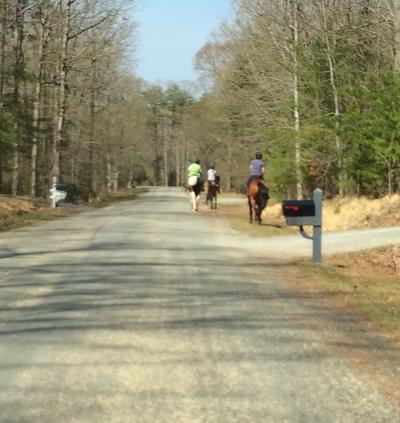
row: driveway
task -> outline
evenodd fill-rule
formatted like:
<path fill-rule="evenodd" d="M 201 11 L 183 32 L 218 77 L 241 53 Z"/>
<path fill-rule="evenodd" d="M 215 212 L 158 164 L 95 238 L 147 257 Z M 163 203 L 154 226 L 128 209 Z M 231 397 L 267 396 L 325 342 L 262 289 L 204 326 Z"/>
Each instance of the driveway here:
<path fill-rule="evenodd" d="M 255 258 L 253 241 L 240 236 L 223 225 L 213 226 L 207 217 L 190 211 L 188 197 L 178 189 L 155 188 L 142 198 L 37 226 L 0 235 L 0 422 L 219 422 L 400 422 L 400 347 L 371 330 L 361 319 L 341 309 L 333 309 L 321 294 L 303 292 L 284 279 L 288 262 L 269 255 Z M 293 238 L 283 241 L 288 251 Z"/>

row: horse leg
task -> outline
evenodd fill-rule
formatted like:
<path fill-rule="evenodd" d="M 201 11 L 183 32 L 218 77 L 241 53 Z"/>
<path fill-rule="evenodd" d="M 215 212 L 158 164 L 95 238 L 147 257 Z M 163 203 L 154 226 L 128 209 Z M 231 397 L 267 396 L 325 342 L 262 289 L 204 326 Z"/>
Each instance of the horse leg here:
<path fill-rule="evenodd" d="M 194 191 L 192 190 L 190 193 L 192 209 L 192 211 L 196 211 L 197 210 L 196 201 L 196 195 Z"/>
<path fill-rule="evenodd" d="M 214 209 L 217 209 L 217 193 L 215 193 L 214 200 Z"/>
<path fill-rule="evenodd" d="M 249 209 L 249 223 L 253 223 L 253 206 L 252 202 L 249 197 L 248 201 Z"/>

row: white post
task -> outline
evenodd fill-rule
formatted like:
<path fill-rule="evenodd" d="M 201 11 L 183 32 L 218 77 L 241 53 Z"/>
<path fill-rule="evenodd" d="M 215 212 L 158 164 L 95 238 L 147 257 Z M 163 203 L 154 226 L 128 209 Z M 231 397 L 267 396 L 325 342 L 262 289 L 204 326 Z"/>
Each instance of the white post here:
<path fill-rule="evenodd" d="M 56 207 L 56 193 L 57 177 L 53 177 L 53 180 L 51 192 L 51 207 L 54 208 Z"/>
<path fill-rule="evenodd" d="M 323 193 L 321 189 L 318 188 L 313 191 L 313 198 L 315 205 L 315 223 L 313 226 L 313 262 L 319 263 L 321 262 L 322 242 L 322 207 Z"/>

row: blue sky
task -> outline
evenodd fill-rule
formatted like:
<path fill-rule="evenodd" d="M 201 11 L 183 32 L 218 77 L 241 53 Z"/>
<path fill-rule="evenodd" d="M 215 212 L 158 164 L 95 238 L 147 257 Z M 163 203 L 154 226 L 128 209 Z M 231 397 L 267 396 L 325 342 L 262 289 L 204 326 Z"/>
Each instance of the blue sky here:
<path fill-rule="evenodd" d="M 178 81 L 188 80 L 193 82 L 196 78 L 196 74 L 193 68 L 193 61 L 196 53 L 207 41 L 211 33 L 216 30 L 221 22 L 232 16 L 230 0 L 139 0 L 134 17 L 138 25 L 139 39 L 137 43 L 136 59 L 137 63 L 137 72 L 140 77 L 152 83 L 160 83 L 173 80 Z"/>

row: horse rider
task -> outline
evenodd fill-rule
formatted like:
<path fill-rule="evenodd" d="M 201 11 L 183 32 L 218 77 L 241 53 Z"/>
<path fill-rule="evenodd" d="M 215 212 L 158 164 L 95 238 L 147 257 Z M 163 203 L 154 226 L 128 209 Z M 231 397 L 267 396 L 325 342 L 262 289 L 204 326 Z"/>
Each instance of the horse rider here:
<path fill-rule="evenodd" d="M 194 162 L 190 164 L 187 170 L 188 181 L 188 185 L 191 187 L 195 186 L 197 183 L 201 182 L 202 174 L 202 169 L 200 164 L 200 160 L 196 159 Z"/>
<path fill-rule="evenodd" d="M 266 206 L 269 198 L 269 190 L 265 183 L 264 179 L 265 165 L 262 159 L 262 155 L 259 151 L 255 155 L 255 159 L 251 163 L 250 168 L 251 174 L 247 182 L 247 193 L 249 205 L 250 219 L 251 224 L 253 220 L 253 213 L 255 213 L 256 219 L 260 225 L 262 218 L 262 211 Z"/>
<path fill-rule="evenodd" d="M 210 192 L 210 186 L 214 186 L 217 185 L 217 173 L 213 164 L 208 170 L 207 172 L 207 176 L 208 192 Z M 205 203 L 206 205 L 208 202 L 208 195 Z"/>
<path fill-rule="evenodd" d="M 262 155 L 260 152 L 256 152 L 255 155 L 255 159 L 251 161 L 250 168 L 251 174 L 247 182 L 247 186 L 249 186 L 249 184 L 252 180 L 256 179 L 260 180 L 264 180 L 265 164 L 262 159 Z M 265 185 L 263 181 L 262 183 Z"/>
<path fill-rule="evenodd" d="M 202 170 L 199 159 L 194 161 L 194 162 L 190 164 L 187 170 L 188 182 L 188 186 L 190 193 L 192 208 L 193 211 L 197 211 L 200 198 L 200 194 L 203 189 L 202 174 Z"/>

